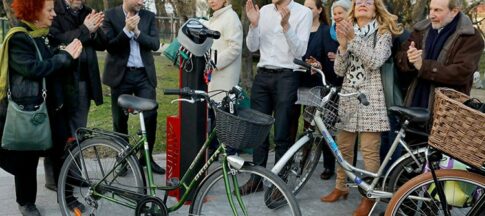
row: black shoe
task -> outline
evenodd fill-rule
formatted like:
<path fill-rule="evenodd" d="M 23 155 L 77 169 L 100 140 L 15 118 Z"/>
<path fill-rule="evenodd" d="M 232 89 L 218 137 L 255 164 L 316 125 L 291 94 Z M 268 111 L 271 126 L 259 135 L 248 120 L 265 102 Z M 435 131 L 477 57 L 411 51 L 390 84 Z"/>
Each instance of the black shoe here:
<path fill-rule="evenodd" d="M 158 174 L 162 175 L 165 174 L 166 171 L 152 160 L 151 162 L 151 166 L 152 172 Z M 145 163 L 145 159 L 139 159 L 139 161 L 140 165 L 144 167 L 146 166 Z"/>
<path fill-rule="evenodd" d="M 67 204 L 69 209 L 74 212 L 74 211 L 76 208 L 83 213 L 87 210 L 86 209 L 85 205 L 76 200 L 71 200 L 73 201 L 68 202 L 68 204 Z"/>
<path fill-rule="evenodd" d="M 331 178 L 334 174 L 334 171 L 329 169 L 325 168 L 323 172 L 321 173 L 320 178 L 323 180 L 327 180 Z"/>
<path fill-rule="evenodd" d="M 29 203 L 26 204 L 22 206 L 20 204 L 18 208 L 23 216 L 41 216 L 41 215 L 35 204 Z"/>
<path fill-rule="evenodd" d="M 240 187 L 239 188 L 240 195 L 242 196 L 257 192 L 263 191 L 263 185 L 261 181 L 251 180 L 250 180 L 244 184 Z"/>
<path fill-rule="evenodd" d="M 54 184 L 47 184 L 46 182 L 45 187 L 45 188 L 52 191 L 57 192 L 57 186 Z"/>

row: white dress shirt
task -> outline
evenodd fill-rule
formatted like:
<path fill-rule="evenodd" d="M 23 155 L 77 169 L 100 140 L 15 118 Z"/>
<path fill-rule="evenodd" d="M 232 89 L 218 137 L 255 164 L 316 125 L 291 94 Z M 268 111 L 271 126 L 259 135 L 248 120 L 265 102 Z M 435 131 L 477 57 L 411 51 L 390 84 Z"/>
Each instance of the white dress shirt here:
<path fill-rule="evenodd" d="M 144 67 L 140 52 L 140 48 L 139 43 L 135 40 L 137 36 L 134 32 L 130 31 L 125 27 L 124 26 L 123 30 L 126 35 L 130 38 L 130 52 L 127 64 L 127 67 L 131 67 L 140 68 Z M 127 14 L 124 10 L 125 16 L 126 18 Z"/>
<path fill-rule="evenodd" d="M 288 6 L 290 11 L 289 28 L 285 34 L 281 25 L 281 16 L 274 4 L 270 4 L 263 6 L 260 10 L 260 15 L 258 25 L 256 28 L 250 27 L 246 40 L 248 49 L 253 52 L 260 50 L 260 60 L 257 66 L 271 69 L 284 68 L 295 69 L 300 68 L 292 62 L 294 58 L 301 59 L 306 52 L 312 25 L 312 14 L 311 10 L 304 6 L 295 2 L 292 0 Z"/>

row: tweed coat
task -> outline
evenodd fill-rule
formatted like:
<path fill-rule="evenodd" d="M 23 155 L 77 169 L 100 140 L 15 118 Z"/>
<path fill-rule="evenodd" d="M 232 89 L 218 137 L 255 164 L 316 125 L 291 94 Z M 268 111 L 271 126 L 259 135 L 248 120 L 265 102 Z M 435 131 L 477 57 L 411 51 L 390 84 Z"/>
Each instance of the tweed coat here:
<path fill-rule="evenodd" d="M 383 90 L 380 68 L 391 55 L 392 37 L 389 32 L 381 34 L 376 32 L 376 40 L 374 34 L 362 37 L 356 35 L 353 40 L 349 42 L 347 51 L 343 53 L 338 52 L 335 61 L 334 69 L 336 74 L 344 77 L 341 93 L 349 93 L 358 91 L 365 93 L 370 104 L 366 106 L 358 103 L 356 97 L 341 97 L 339 103 L 339 114 L 343 120 L 338 126 L 340 129 L 352 132 L 381 132 L 390 130 L 389 122 L 387 112 Z M 347 75 L 350 71 L 358 69 L 351 65 L 351 56 L 349 52 L 361 60 L 365 79 L 358 87 L 353 87 Z"/>

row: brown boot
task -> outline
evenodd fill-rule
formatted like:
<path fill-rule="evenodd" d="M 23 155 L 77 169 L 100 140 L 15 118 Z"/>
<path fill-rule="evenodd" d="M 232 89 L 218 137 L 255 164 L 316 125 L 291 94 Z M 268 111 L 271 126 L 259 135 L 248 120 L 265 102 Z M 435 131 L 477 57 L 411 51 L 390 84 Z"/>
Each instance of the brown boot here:
<path fill-rule="evenodd" d="M 375 202 L 373 199 L 368 199 L 370 198 L 363 197 L 360 204 L 359 205 L 353 214 L 353 216 L 365 216 L 369 215 L 370 212 Z"/>
<path fill-rule="evenodd" d="M 338 189 L 335 188 L 331 193 L 325 196 L 321 196 L 320 199 L 323 202 L 335 202 L 340 199 L 341 196 L 343 199 L 347 199 L 349 191 L 342 191 Z"/>

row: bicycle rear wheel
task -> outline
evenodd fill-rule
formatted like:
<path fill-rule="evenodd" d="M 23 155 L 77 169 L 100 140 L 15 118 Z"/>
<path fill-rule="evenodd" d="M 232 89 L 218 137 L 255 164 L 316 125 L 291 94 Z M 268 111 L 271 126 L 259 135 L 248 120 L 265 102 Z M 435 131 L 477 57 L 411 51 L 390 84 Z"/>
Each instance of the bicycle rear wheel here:
<path fill-rule="evenodd" d="M 294 196 L 287 188 L 284 183 L 279 177 L 262 167 L 256 166 L 245 166 L 235 172 L 228 172 L 231 195 L 235 205 L 237 215 L 275 215 L 281 216 L 290 215 L 301 215 L 299 207 Z M 234 214 L 229 202 L 226 192 L 222 169 L 213 173 L 203 181 L 194 198 L 190 211 L 190 215 L 232 215 Z M 241 196 L 241 201 L 239 202 L 235 194 L 238 189 L 251 179 L 260 179 L 249 192 Z M 267 207 L 276 200 L 282 205 L 272 208 Z M 265 196 L 267 190 L 273 190 L 272 197 Z M 240 203 L 242 203 L 247 214 L 244 211 Z"/>
<path fill-rule="evenodd" d="M 303 145 L 299 149 L 288 162 L 283 170 L 279 174 L 284 180 L 287 184 L 292 193 L 296 195 L 303 187 L 306 183 L 311 177 L 317 165 L 321 155 L 322 149 L 322 140 L 319 136 L 311 139 Z"/>
<path fill-rule="evenodd" d="M 136 201 L 118 195 L 121 193 L 115 193 L 110 190 L 105 190 L 99 189 L 107 186 L 116 188 L 125 191 L 143 194 L 144 190 L 144 185 L 142 173 L 138 161 L 134 155 L 128 156 L 125 161 L 120 161 L 119 155 L 121 155 L 124 149 L 122 145 L 108 139 L 98 138 L 94 138 L 83 141 L 79 147 L 75 147 L 67 156 L 61 169 L 58 184 L 58 196 L 60 208 L 63 215 L 70 215 L 75 214 L 71 211 L 76 208 L 89 214 L 100 215 L 133 215 L 135 211 Z M 113 172 L 100 184 L 101 188 L 92 188 L 97 183 L 113 169 L 115 165 L 123 162 L 120 168 Z M 102 197 L 93 194 L 94 191 L 105 197 L 111 198 L 133 206 L 133 208 L 121 205 Z"/>
<path fill-rule="evenodd" d="M 426 159 L 424 153 L 417 153 L 415 155 L 418 160 L 422 164 L 417 164 L 415 160 L 411 156 L 405 159 L 395 167 L 390 176 L 387 185 L 389 192 L 395 192 L 403 185 L 411 179 L 423 173 L 423 167 L 419 165 L 426 164 Z"/>
<path fill-rule="evenodd" d="M 394 195 L 387 207 L 386 212 L 386 216 L 397 215 L 445 215 L 441 204 L 438 197 L 436 188 L 431 173 L 424 173 L 412 179 L 401 187 Z M 461 170 L 436 170 L 438 182 L 444 186 L 444 191 L 451 215 L 466 215 L 477 207 L 478 201 L 485 196 L 485 177 L 477 174 Z M 478 212 L 483 212 L 483 210 Z"/>

